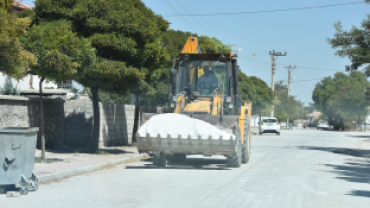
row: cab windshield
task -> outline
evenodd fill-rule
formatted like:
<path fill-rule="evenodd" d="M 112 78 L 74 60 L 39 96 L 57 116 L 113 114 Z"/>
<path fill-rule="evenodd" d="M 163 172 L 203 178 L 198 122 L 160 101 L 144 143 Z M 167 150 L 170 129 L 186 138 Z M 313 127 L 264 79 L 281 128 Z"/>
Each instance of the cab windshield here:
<path fill-rule="evenodd" d="M 223 90 L 224 94 L 228 94 L 228 62 L 223 63 L 217 60 L 205 59 L 194 59 L 187 63 L 184 62 L 180 63 L 180 67 L 183 69 L 181 78 L 180 87 L 180 91 L 183 91 L 187 87 L 189 74 L 190 72 L 191 91 L 194 92 L 196 91 L 199 92 L 200 96 L 212 96 L 214 91 L 218 88 Z"/>

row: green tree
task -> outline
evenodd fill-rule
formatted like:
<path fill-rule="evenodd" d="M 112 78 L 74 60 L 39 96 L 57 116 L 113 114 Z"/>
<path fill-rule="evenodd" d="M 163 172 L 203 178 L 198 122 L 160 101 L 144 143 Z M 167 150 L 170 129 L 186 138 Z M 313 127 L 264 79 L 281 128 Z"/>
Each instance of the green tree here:
<path fill-rule="evenodd" d="M 19 39 L 26 33 L 27 26 L 31 25 L 31 20 L 28 18 L 20 18 L 13 14 L 13 0 L 0 0 L 0 71 L 14 78 L 18 79 L 22 78 L 30 67 L 37 62 L 37 58 L 32 53 L 28 51 L 23 48 Z"/>
<path fill-rule="evenodd" d="M 329 44 L 331 44 L 332 48 L 335 49 L 339 48 L 341 49 L 336 51 L 335 55 L 342 57 L 347 57 L 351 60 L 352 64 L 346 67 L 346 71 L 351 71 L 356 70 L 360 67 L 363 67 L 364 73 L 366 77 L 370 77 L 370 48 L 368 47 L 370 43 L 370 35 L 369 31 L 370 27 L 370 15 L 368 15 L 366 19 L 363 20 L 360 28 L 354 26 L 348 31 L 343 30 L 340 21 L 334 24 L 336 31 L 333 38 L 328 38 L 327 40 Z M 370 0 L 364 0 L 368 3 L 370 3 Z"/>
<path fill-rule="evenodd" d="M 107 92 L 102 90 L 99 90 L 98 94 L 99 102 L 105 103 L 122 104 L 131 104 L 132 102 L 132 95 L 125 96 L 114 93 Z M 82 94 L 86 94 L 88 95 L 90 99 L 92 99 L 92 95 L 90 89 L 91 88 L 83 88 Z"/>
<path fill-rule="evenodd" d="M 287 85 L 285 85 L 283 81 L 280 81 L 275 83 L 275 109 L 274 114 L 275 112 L 275 117 L 282 121 L 283 120 L 291 119 L 294 120 L 300 118 L 301 118 L 301 112 L 303 107 L 303 103 L 299 102 L 301 101 L 296 100 L 296 97 L 291 95 L 288 98 L 288 89 Z"/>
<path fill-rule="evenodd" d="M 259 78 L 254 76 L 249 76 L 250 80 L 253 85 L 256 92 L 254 97 L 250 98 L 253 105 L 252 108 L 252 113 L 260 113 L 267 114 L 270 109 L 274 99 L 274 93 L 270 87 L 268 87 L 267 83 L 263 81 L 263 80 Z"/>
<path fill-rule="evenodd" d="M 252 114 L 254 114 L 261 113 L 266 114 L 270 108 L 273 102 L 274 97 L 274 93 L 271 88 L 269 88 L 267 84 L 264 81 L 257 77 L 253 76 L 249 77 L 239 70 L 238 78 L 240 91 L 242 100 L 242 102 L 251 102 L 252 104 Z"/>
<path fill-rule="evenodd" d="M 30 28 L 27 35 L 22 38 L 22 41 L 26 49 L 33 52 L 38 57 L 38 62 L 32 68 L 32 73 L 41 77 L 39 84 L 40 102 L 40 131 L 42 154 L 42 158 L 45 162 L 45 147 L 44 124 L 44 112 L 43 107 L 42 84 L 45 79 L 55 80 L 56 82 L 60 82 L 64 80 L 78 80 L 83 79 L 87 72 L 93 68 L 95 59 L 95 51 L 88 40 L 84 38 L 77 37 L 77 34 L 71 31 L 71 25 L 70 21 L 64 20 L 55 20 L 48 22 L 39 22 Z M 36 9 L 40 10 L 44 8 L 41 6 Z"/>
<path fill-rule="evenodd" d="M 92 45 L 96 50 L 96 64 L 94 70 L 88 72 L 84 79 L 79 79 L 79 83 L 91 89 L 94 113 L 94 122 L 92 143 L 91 148 L 93 151 L 98 149 L 99 141 L 99 122 L 98 93 L 99 89 L 110 92 L 125 95 L 129 93 L 142 94 L 153 90 L 153 86 L 149 84 L 160 76 L 163 69 L 161 69 L 162 63 L 168 61 L 168 56 L 161 42 L 161 34 L 168 29 L 169 23 L 144 5 L 140 0 L 128 0 L 124 1 L 118 0 L 38 0 L 36 3 L 36 13 L 39 20 L 43 20 L 52 21 L 56 19 L 63 19 L 70 20 L 72 24 L 72 31 L 77 32 L 79 37 L 88 38 Z"/>
<path fill-rule="evenodd" d="M 239 86 L 240 90 L 240 94 L 242 101 L 242 103 L 247 102 L 251 102 L 252 98 L 253 98 L 256 96 L 256 92 L 254 84 L 252 82 L 248 76 L 239 70 L 238 75 Z M 253 104 L 253 108 L 254 108 L 254 102 Z M 253 112 L 254 109 L 252 109 Z"/>
<path fill-rule="evenodd" d="M 336 129 L 340 128 L 337 123 L 331 119 L 333 118 L 342 120 L 345 128 L 351 127 L 351 121 L 357 121 L 359 124 L 368 114 L 368 107 L 370 104 L 370 82 L 366 78 L 363 73 L 355 71 L 348 75 L 338 71 L 333 77 L 327 77 L 317 83 L 313 92 L 312 98 L 321 111 L 329 120 L 330 125 L 334 125 Z"/>

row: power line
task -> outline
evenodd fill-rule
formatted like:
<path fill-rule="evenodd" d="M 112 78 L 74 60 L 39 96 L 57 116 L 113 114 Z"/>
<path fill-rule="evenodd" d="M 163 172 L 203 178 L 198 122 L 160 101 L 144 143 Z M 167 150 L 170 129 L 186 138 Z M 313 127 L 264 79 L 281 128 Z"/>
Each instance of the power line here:
<path fill-rule="evenodd" d="M 206 22 L 202 16 L 200 16 L 200 18 L 213 32 L 222 38 L 224 37 L 222 36 L 215 30 Z M 188 1 L 189 0 L 186 0 L 186 1 L 191 8 L 192 8 L 194 12 L 198 15 L 198 14 L 195 8 L 193 7 L 192 6 Z"/>
<path fill-rule="evenodd" d="M 312 90 L 314 89 L 304 86 L 296 84 L 298 83 L 293 83 L 296 85 L 300 87 L 301 87 Z"/>
<path fill-rule="evenodd" d="M 302 66 L 296 68 L 306 69 L 310 69 L 321 70 L 329 70 L 333 71 L 331 70 L 337 71 L 341 69 L 326 69 L 320 68 L 304 67 L 300 67 Z M 254 60 L 243 57 L 239 57 L 237 58 L 243 59 L 254 62 L 258 62 L 268 64 L 270 65 L 271 63 L 269 62 Z M 279 65 L 284 66 L 284 64 L 276 64 Z"/>
<path fill-rule="evenodd" d="M 186 20 L 185 18 L 181 17 L 182 19 L 188 26 L 195 31 L 197 30 L 194 30 L 195 29 L 191 26 L 190 25 Z M 170 7 L 178 14 L 179 14 L 175 8 L 170 4 L 168 0 L 165 0 Z"/>
<path fill-rule="evenodd" d="M 213 34 L 211 33 L 202 26 L 193 16 L 191 16 L 194 21 L 207 33 L 209 34 Z M 185 8 L 179 0 L 176 0 L 176 1 L 186 12 L 186 13 L 190 14 L 190 13 L 186 8 L 186 6 Z"/>
<path fill-rule="evenodd" d="M 324 70 L 336 70 L 336 71 L 340 69 L 327 69 L 317 68 L 303 67 L 299 67 L 297 68 L 307 69 L 311 69 Z"/>
<path fill-rule="evenodd" d="M 223 13 L 219 13 L 199 14 L 180 14 L 164 15 L 164 17 L 192 16 L 209 16 L 228 15 L 234 15 L 247 14 L 266 13 L 280 12 L 293 11 L 305 10 L 321 8 L 333 7 L 351 5 L 366 3 L 363 1 L 358 1 L 356 2 L 351 2 L 339 4 L 323 5 L 313 6 L 309 7 L 305 7 L 291 8 L 286 9 L 266 10 L 257 11 L 241 12 L 237 12 Z"/>
<path fill-rule="evenodd" d="M 315 81 L 325 79 L 323 78 L 319 78 L 321 79 L 316 79 L 304 80 L 290 81 L 293 82 L 302 82 L 311 81 Z"/>
<path fill-rule="evenodd" d="M 324 76 L 323 78 L 313 79 L 302 80 L 290 81 L 293 82 L 301 82 L 314 81 L 321 80 L 325 78 Z M 288 80 L 280 80 L 278 81 L 282 81 L 286 82 Z"/>

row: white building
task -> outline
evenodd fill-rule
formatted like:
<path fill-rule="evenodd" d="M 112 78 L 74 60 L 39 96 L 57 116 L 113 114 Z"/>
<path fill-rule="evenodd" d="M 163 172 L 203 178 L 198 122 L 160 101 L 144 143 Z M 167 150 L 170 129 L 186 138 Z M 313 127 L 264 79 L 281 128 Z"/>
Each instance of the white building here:
<path fill-rule="evenodd" d="M 18 81 L 12 78 L 14 86 L 17 84 L 21 90 L 30 89 L 39 89 L 39 85 L 40 79 L 37 75 L 28 75 L 22 79 Z M 44 81 L 42 87 L 43 85 L 43 89 L 58 89 L 58 85 L 52 82 L 46 83 L 48 82 Z M 1 88 L 4 86 L 6 78 L 6 77 L 7 76 L 0 72 L 0 86 Z"/>

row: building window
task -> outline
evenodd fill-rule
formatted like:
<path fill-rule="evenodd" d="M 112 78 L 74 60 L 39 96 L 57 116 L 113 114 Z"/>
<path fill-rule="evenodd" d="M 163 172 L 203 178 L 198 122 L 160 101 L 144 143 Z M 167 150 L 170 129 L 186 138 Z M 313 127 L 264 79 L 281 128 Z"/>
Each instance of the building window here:
<path fill-rule="evenodd" d="M 58 85 L 58 89 L 70 89 L 68 90 L 72 89 L 72 80 L 65 80 L 67 81 L 63 81 L 59 84 Z"/>

